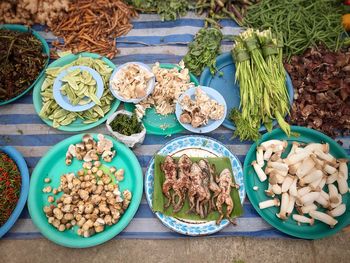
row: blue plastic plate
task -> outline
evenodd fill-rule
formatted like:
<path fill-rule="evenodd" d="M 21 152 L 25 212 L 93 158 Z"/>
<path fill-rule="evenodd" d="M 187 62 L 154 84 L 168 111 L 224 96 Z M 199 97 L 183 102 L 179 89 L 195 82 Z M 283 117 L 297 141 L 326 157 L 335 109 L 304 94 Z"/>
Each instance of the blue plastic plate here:
<path fill-rule="evenodd" d="M 236 70 L 234 61 L 230 52 L 225 53 L 216 58 L 216 66 L 218 70 L 215 75 L 211 75 L 209 68 L 205 68 L 200 77 L 200 85 L 208 86 L 216 90 L 225 98 L 227 106 L 227 115 L 222 125 L 229 129 L 234 130 L 237 128 L 235 126 L 229 118 L 230 113 L 232 108 L 238 108 L 240 103 L 240 99 L 239 86 L 235 81 L 235 74 Z M 292 104 L 294 92 L 292 82 L 287 72 L 286 74 L 286 81 L 289 97 L 290 105 Z M 265 125 L 262 125 L 259 131 L 266 131 Z M 273 123 L 273 127 L 278 123 L 274 119 Z"/>
<path fill-rule="evenodd" d="M 21 175 L 21 190 L 19 199 L 17 204 L 11 215 L 7 221 L 0 229 L 0 238 L 7 233 L 10 229 L 15 223 L 20 215 L 25 205 L 28 196 L 29 186 L 29 173 L 27 165 L 25 161 L 20 152 L 17 151 L 14 147 L 8 146 L 3 146 L 5 147 L 0 147 L 0 151 L 1 151 L 7 154 L 17 165 Z"/>
<path fill-rule="evenodd" d="M 223 117 L 222 119 L 218 120 L 209 120 L 208 124 L 204 126 L 196 128 L 195 128 L 190 124 L 185 124 L 180 122 L 180 115 L 183 113 L 180 103 L 183 99 L 185 95 L 189 95 L 193 100 L 195 96 L 195 92 L 198 87 L 194 87 L 189 89 L 184 93 L 180 96 L 178 101 L 176 104 L 176 109 L 175 113 L 178 120 L 181 125 L 186 129 L 192 132 L 197 133 L 208 133 L 214 130 L 220 126 L 223 122 L 225 118 Z M 224 116 L 226 116 L 227 110 L 227 108 L 225 100 L 221 94 L 217 91 L 209 87 L 201 86 L 199 87 L 212 99 L 216 100 L 220 105 L 224 105 Z"/>
<path fill-rule="evenodd" d="M 139 62 L 129 62 L 117 67 L 112 74 L 110 78 L 109 87 L 110 90 L 113 95 L 119 100 L 124 102 L 137 104 L 138 103 L 146 98 L 153 92 L 155 84 L 155 76 L 148 81 L 146 96 L 142 97 L 143 98 L 127 99 L 123 97 L 112 87 L 111 82 L 118 71 L 127 66 L 130 64 L 135 64 L 139 66 L 145 70 L 153 74 L 152 71 L 152 69 L 147 65 L 143 63 Z"/>
<path fill-rule="evenodd" d="M 99 73 L 93 69 L 89 67 L 85 66 L 72 66 L 65 70 L 60 73 L 56 78 L 53 85 L 53 94 L 54 98 L 58 105 L 62 107 L 64 109 L 69 111 L 78 112 L 87 110 L 95 106 L 95 104 L 92 100 L 90 103 L 83 105 L 72 105 L 67 96 L 66 96 L 62 94 L 60 89 L 61 89 L 63 83 L 62 78 L 63 78 L 71 71 L 76 69 L 80 69 L 80 70 L 89 72 L 92 76 L 95 81 L 97 86 L 97 90 L 95 95 L 100 99 L 103 95 L 104 87 L 103 81 Z"/>

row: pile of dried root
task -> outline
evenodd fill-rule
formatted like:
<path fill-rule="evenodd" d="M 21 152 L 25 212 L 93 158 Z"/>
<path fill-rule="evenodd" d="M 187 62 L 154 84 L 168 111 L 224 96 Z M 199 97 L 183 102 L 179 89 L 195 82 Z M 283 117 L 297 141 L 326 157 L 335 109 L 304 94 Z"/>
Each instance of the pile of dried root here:
<path fill-rule="evenodd" d="M 303 55 L 292 57 L 290 64 L 286 64 L 285 66 L 292 79 L 295 92 L 291 115 L 291 123 L 319 130 L 333 137 L 341 135 L 350 135 L 350 49 L 339 52 L 331 52 L 322 47 L 308 49 Z"/>
<path fill-rule="evenodd" d="M 75 53 L 84 51 L 97 53 L 112 59 L 117 53 L 116 42 L 116 38 L 127 33 L 132 29 L 132 25 L 130 19 L 137 16 L 137 12 L 130 6 L 119 0 L 74 0 L 69 6 L 68 12 L 59 19 L 53 21 L 53 24 L 50 29 L 57 36 L 63 38 L 64 44 L 57 41 L 53 42 L 54 47 L 64 50 L 69 50 Z"/>

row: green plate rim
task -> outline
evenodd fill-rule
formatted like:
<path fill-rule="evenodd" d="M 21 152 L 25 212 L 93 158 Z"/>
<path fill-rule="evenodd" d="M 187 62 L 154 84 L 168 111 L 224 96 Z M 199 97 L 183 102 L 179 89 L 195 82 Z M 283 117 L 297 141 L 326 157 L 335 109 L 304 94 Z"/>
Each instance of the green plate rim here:
<path fill-rule="evenodd" d="M 30 32 L 40 41 L 43 46 L 43 51 L 47 56 L 48 58 L 43 68 L 37 77 L 31 85 L 25 90 L 17 96 L 8 100 L 0 102 L 0 106 L 8 104 L 20 98 L 29 92 L 36 84 L 39 80 L 44 74 L 46 69 L 48 66 L 50 58 L 50 50 L 48 45 L 45 39 L 36 31 L 30 27 L 18 24 L 2 24 L 1 26 L 0 24 L 0 29 L 6 29 L 14 31 L 25 32 Z"/>
<path fill-rule="evenodd" d="M 121 102 L 117 98 L 112 102 L 110 111 L 102 118 L 97 121 L 93 123 L 87 124 L 82 123 L 79 127 L 75 128 L 71 127 L 71 124 L 66 126 L 61 126 L 55 129 L 63 131 L 78 132 L 90 129 L 95 127 L 105 122 L 111 114 L 112 115 L 116 110 L 119 106 Z M 83 57 L 100 58 L 109 66 L 114 70 L 116 67 L 112 61 L 107 58 L 95 53 L 83 52 L 81 53 L 73 54 L 69 54 L 58 59 L 52 62 L 47 68 L 59 66 L 58 64 L 65 63 L 65 66 L 68 62 L 67 61 L 72 59 L 75 60 L 79 57 Z M 34 88 L 33 93 L 33 104 L 36 112 L 41 120 L 45 123 L 51 127 L 53 127 L 53 121 L 41 118 L 39 114 L 42 107 L 41 94 L 40 94 L 42 83 L 45 80 L 46 74 L 43 74 L 37 82 Z M 104 87 L 107 88 L 109 87 Z"/>
<path fill-rule="evenodd" d="M 83 239 L 78 243 L 71 243 L 69 238 L 62 238 L 58 230 L 54 230 L 54 235 L 52 236 L 51 230 L 45 230 L 48 223 L 43 224 L 43 223 L 38 214 L 44 212 L 32 204 L 35 202 L 35 197 L 38 193 L 34 187 L 38 182 L 41 175 L 37 173 L 44 169 L 46 164 L 51 157 L 51 155 L 55 154 L 56 149 L 61 147 L 67 144 L 67 146 L 72 143 L 82 141 L 82 136 L 87 133 L 82 133 L 67 138 L 52 147 L 39 161 L 31 175 L 28 199 L 28 210 L 34 224 L 46 238 L 57 244 L 67 247 L 76 248 L 85 248 L 95 246 L 103 243 L 111 239 L 120 233 L 130 222 L 134 217 L 140 205 L 143 193 L 143 174 L 141 166 L 134 153 L 129 148 L 112 137 L 108 135 L 103 135 L 112 141 L 115 149 L 118 155 L 118 151 L 126 151 L 132 166 L 136 169 L 136 173 L 134 174 L 136 183 L 135 188 L 130 205 L 127 210 L 131 210 L 129 216 L 122 215 L 121 220 L 116 224 L 110 227 L 109 232 L 102 232 L 91 237 Z M 88 133 L 96 139 L 97 133 Z"/>
<path fill-rule="evenodd" d="M 284 134 L 280 128 L 277 128 L 268 133 L 264 134 L 260 139 L 251 146 L 245 158 L 243 170 L 244 172 L 244 183 L 249 200 L 258 214 L 269 224 L 278 230 L 284 233 L 294 237 L 313 240 L 315 239 L 319 239 L 330 236 L 340 231 L 345 227 L 350 224 L 350 215 L 348 219 L 338 223 L 335 228 L 329 228 L 328 232 L 324 232 L 317 234 L 312 234 L 312 235 L 304 233 L 296 233 L 287 229 L 283 228 L 283 221 L 276 221 L 271 220 L 266 216 L 264 210 L 259 209 L 258 203 L 254 203 L 252 196 L 256 192 L 252 189 L 253 185 L 248 184 L 248 173 L 247 169 L 251 165 L 247 163 L 251 156 L 255 154 L 256 148 L 260 143 L 267 140 L 274 139 L 275 135 L 280 133 Z M 330 147 L 335 147 L 344 157 L 342 158 L 350 158 L 342 147 L 338 145 L 335 141 L 326 135 L 318 131 L 309 128 L 297 126 L 291 126 L 291 131 L 301 134 L 304 133 L 310 133 L 315 135 L 322 139 L 325 142 L 329 143 Z M 350 214 L 348 208 L 346 213 Z M 349 195 L 349 193 L 346 194 Z"/>
<path fill-rule="evenodd" d="M 166 135 L 164 136 L 170 135 L 177 134 L 186 130 L 177 120 L 178 125 L 170 129 L 166 129 L 164 130 L 160 128 L 146 127 L 146 125 L 145 124 L 147 134 L 158 135 Z M 169 69 L 175 68 L 182 69 L 178 65 L 169 63 L 160 63 L 160 67 L 162 68 Z M 197 87 L 199 84 L 199 82 L 197 78 L 193 73 L 189 72 L 191 82 L 192 81 Z M 132 112 L 134 108 L 134 104 L 130 103 L 124 103 L 124 106 L 125 110 Z M 175 113 L 173 113 L 175 120 L 176 118 L 177 121 Z"/>

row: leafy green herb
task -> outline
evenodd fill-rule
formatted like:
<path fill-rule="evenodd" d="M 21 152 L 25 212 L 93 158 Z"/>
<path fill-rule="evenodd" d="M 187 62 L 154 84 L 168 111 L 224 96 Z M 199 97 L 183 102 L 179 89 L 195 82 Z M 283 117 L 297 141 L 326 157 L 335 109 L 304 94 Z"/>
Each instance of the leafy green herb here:
<path fill-rule="evenodd" d="M 186 15 L 187 12 L 189 8 L 189 1 L 185 0 L 128 0 L 128 3 L 134 6 L 136 10 L 137 10 L 144 13 L 155 13 L 159 14 L 162 20 L 173 20 L 177 19 L 177 17 Z"/>
<path fill-rule="evenodd" d="M 274 33 L 281 32 L 283 36 L 284 48 L 284 53 L 289 60 L 293 54 L 301 54 L 309 47 L 321 43 L 333 50 L 337 50 L 341 47 L 342 43 L 346 39 L 341 35 L 346 33 L 341 24 L 341 16 L 344 11 L 344 8 L 340 0 L 319 0 L 315 1 L 303 0 L 264 0 L 255 5 L 250 6 L 244 20 L 244 24 L 250 27 L 262 29 L 272 29 Z"/>
<path fill-rule="evenodd" d="M 220 50 L 221 42 L 223 36 L 220 30 L 216 28 L 201 28 L 195 37 L 194 41 L 189 44 L 189 50 L 183 59 L 187 68 L 191 71 L 190 72 L 196 75 L 200 75 L 204 68 L 208 66 L 210 69 L 211 74 L 215 74 L 216 70 L 216 58 Z"/>
<path fill-rule="evenodd" d="M 140 133 L 143 129 L 141 122 L 137 119 L 136 113 L 135 112 L 130 116 L 125 114 L 121 114 L 117 115 L 115 119 L 110 123 L 112 130 L 124 135 L 129 136 L 133 134 L 135 134 Z"/>

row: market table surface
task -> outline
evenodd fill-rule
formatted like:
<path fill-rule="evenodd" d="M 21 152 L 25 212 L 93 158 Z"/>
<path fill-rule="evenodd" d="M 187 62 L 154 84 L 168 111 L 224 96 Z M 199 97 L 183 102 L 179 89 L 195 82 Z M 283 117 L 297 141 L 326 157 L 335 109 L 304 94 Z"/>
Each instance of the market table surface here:
<path fill-rule="evenodd" d="M 187 44 L 192 40 L 194 35 L 204 24 L 204 18 L 190 14 L 175 21 L 161 22 L 157 15 L 142 15 L 137 19 L 133 21 L 134 28 L 125 36 L 118 38 L 116 43 L 121 53 L 112 61 L 117 65 L 131 61 L 138 61 L 148 64 L 152 64 L 158 61 L 162 63 L 178 63 L 187 51 Z M 39 160 L 52 146 L 75 133 L 62 132 L 52 128 L 43 123 L 34 110 L 31 94 L 28 94 L 14 103 L 0 107 L 0 146 L 9 145 L 16 147 L 24 156 L 31 172 Z M 200 248 L 204 251 L 206 246 L 211 250 L 231 240 L 238 249 L 241 241 L 246 244 L 255 241 L 264 246 L 296 244 L 300 249 L 309 249 L 312 243 L 307 241 L 290 240 L 288 236 L 274 229 L 263 220 L 255 211 L 247 198 L 244 204 L 244 214 L 238 221 L 237 226 L 229 226 L 211 237 L 236 237 L 229 239 L 218 239 L 214 247 L 209 245 L 212 239 L 202 238 L 203 240 L 187 238 L 185 242 L 172 241 L 179 245 L 174 251 L 182 251 L 178 248 L 196 250 L 189 247 L 201 242 Z M 114 239 L 176 239 L 184 237 L 164 227 L 151 211 L 144 197 L 135 217 L 124 231 Z M 53 245 L 41 240 L 42 236 L 32 222 L 27 209 L 25 208 L 16 224 L 4 237 L 0 244 L 0 255 L 10 254 L 7 248 L 10 244 L 26 245 L 27 250 L 31 246 L 49 247 Z M 134 150 L 144 172 L 153 154 L 163 145 L 171 139 L 190 133 L 185 133 L 169 136 L 147 135 L 143 145 Z M 252 142 L 241 142 L 237 139 L 231 139 L 232 131 L 222 127 L 206 135 L 220 141 L 229 147 L 232 152 L 239 157 L 242 165 L 246 154 Z M 232 20 L 224 20 L 222 23 L 224 35 L 234 35 L 240 33 L 240 29 Z M 33 26 L 48 42 L 50 46 L 55 37 L 49 32 L 45 32 L 45 27 L 39 26 Z M 340 241 L 339 249 L 346 244 L 341 244 L 349 239 L 349 233 L 342 232 L 331 239 Z M 164 245 L 164 249 L 172 246 L 171 240 L 165 242 L 141 243 L 151 248 L 155 244 L 159 244 L 158 249 Z M 126 248 L 141 241 L 119 240 L 114 242 Z M 350 137 L 336 138 L 342 142 L 344 148 L 349 155 Z M 87 132 L 109 133 L 103 124 Z M 224 41 L 222 47 L 222 52 L 229 51 L 232 46 L 232 42 Z M 258 240 L 244 237 L 276 238 L 289 239 L 288 241 L 282 241 L 267 239 Z M 31 239 L 30 246 L 26 239 Z M 54 249 L 62 251 L 62 249 L 57 247 Z M 315 254 L 314 247 L 311 254 Z M 346 258 L 345 253 L 340 256 Z M 106 247 L 112 247 L 106 243 Z M 228 249 L 228 245 L 222 245 Z M 345 252 L 349 254 L 349 249 Z"/>

